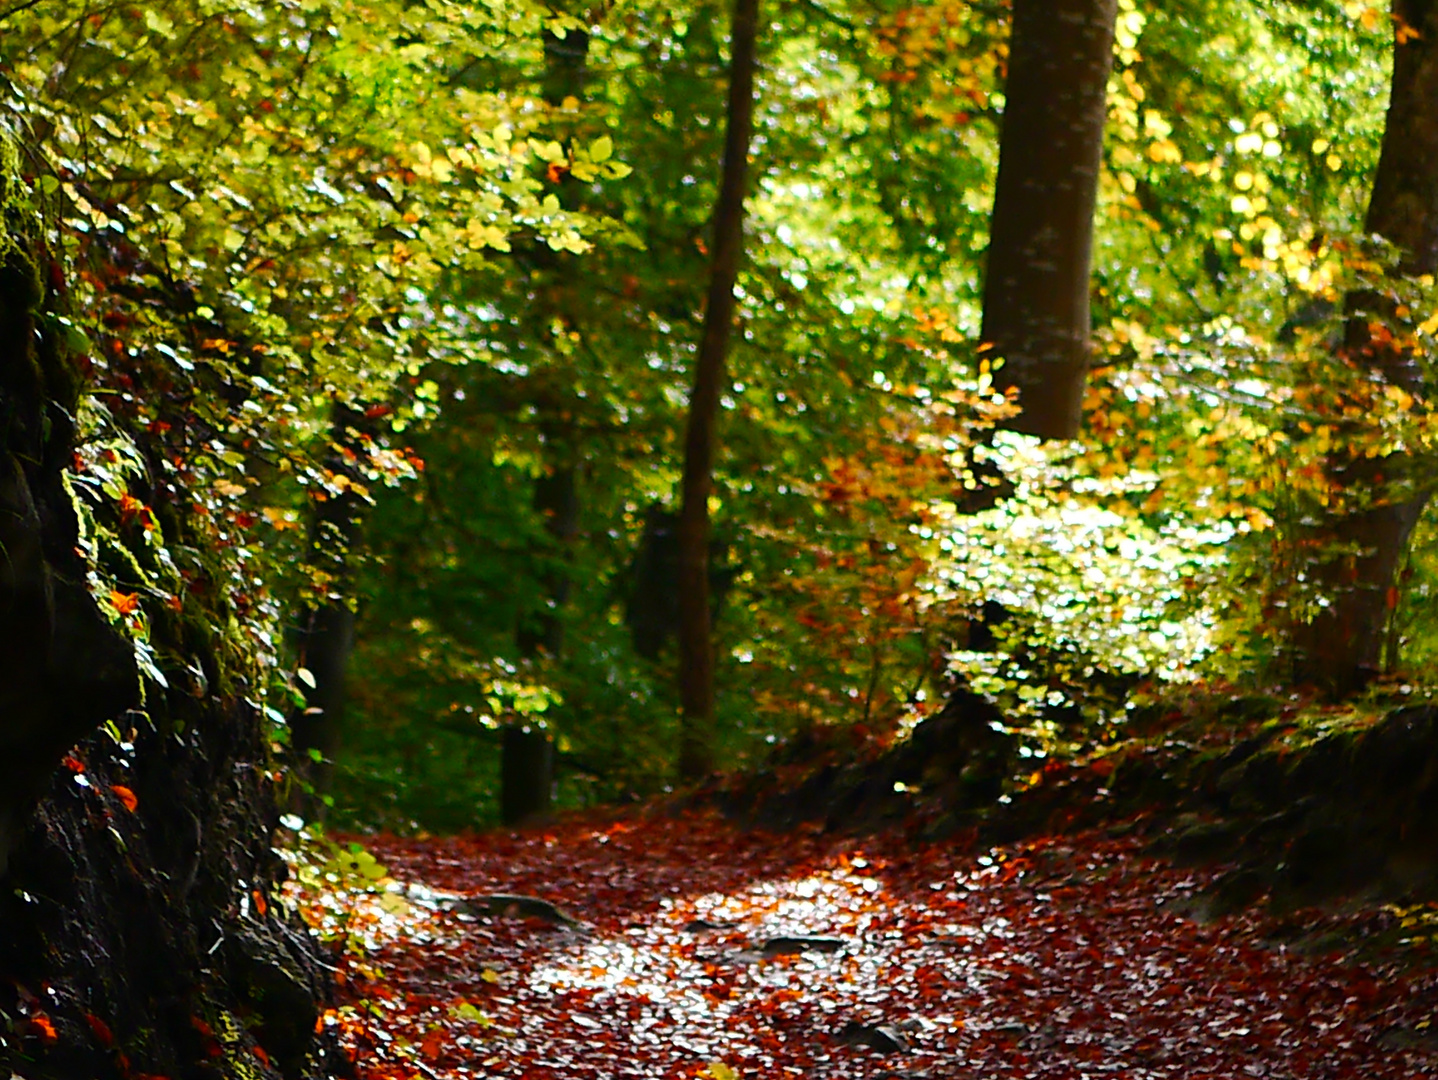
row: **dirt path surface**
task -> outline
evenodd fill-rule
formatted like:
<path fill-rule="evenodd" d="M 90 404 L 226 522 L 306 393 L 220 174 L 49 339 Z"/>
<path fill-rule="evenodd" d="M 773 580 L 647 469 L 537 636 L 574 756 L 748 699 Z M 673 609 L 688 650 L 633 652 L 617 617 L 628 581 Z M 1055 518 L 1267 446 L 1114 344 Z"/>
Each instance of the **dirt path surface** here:
<path fill-rule="evenodd" d="M 1263 940 L 1273 926 L 1250 914 L 1201 925 L 1181 914 L 1207 873 L 1170 868 L 1144 855 L 1137 840 L 1095 834 L 1037 839 L 989 852 L 911 848 L 900 841 L 744 834 L 710 817 L 568 822 L 543 831 L 420 841 L 384 839 L 368 845 L 409 894 L 361 904 L 349 919 L 354 943 L 346 962 L 348 1004 L 324 1017 L 342 1030 L 366 1080 L 409 1078 L 803 1078 L 972 1077 L 1393 1078 L 1438 1075 L 1427 1025 L 1438 999 L 1438 978 L 1343 963 L 1337 956 L 1303 956 Z M 536 916 L 525 902 L 477 900 L 497 893 L 538 897 L 558 905 L 578 926 Z M 1338 925 L 1346 936 L 1363 932 L 1362 921 Z"/>

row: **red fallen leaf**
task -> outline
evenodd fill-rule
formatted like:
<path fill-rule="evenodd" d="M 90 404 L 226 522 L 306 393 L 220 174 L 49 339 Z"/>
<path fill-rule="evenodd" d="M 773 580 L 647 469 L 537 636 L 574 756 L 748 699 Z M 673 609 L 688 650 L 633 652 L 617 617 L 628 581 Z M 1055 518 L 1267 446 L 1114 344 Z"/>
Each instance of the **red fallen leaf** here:
<path fill-rule="evenodd" d="M 266 898 L 260 890 L 253 890 L 251 894 L 255 909 L 259 916 L 264 917 L 267 913 L 268 906 Z"/>
<path fill-rule="evenodd" d="M 269 1056 L 263 1047 L 257 1044 L 253 1048 L 253 1053 L 267 1068 L 271 1067 L 271 1061 Z"/>
<path fill-rule="evenodd" d="M 113 1044 L 113 1035 L 107 1024 L 95 1015 L 88 1013 L 83 1013 L 84 1018 L 101 1045 L 106 1048 L 110 1048 Z"/>
<path fill-rule="evenodd" d="M 73 773 L 83 773 L 85 770 L 85 766 L 82 761 L 72 755 L 67 755 L 63 760 L 62 764 Z"/>
<path fill-rule="evenodd" d="M 445 1035 L 444 1030 L 436 1029 L 427 1033 L 420 1042 L 420 1050 L 425 1059 L 431 1061 L 437 1060 L 443 1051 Z"/>
<path fill-rule="evenodd" d="M 118 798 L 128 811 L 133 812 L 136 810 L 138 803 L 137 797 L 131 789 L 122 785 L 111 785 L 111 792 Z"/>
<path fill-rule="evenodd" d="M 364 414 L 367 419 L 377 419 L 388 415 L 393 412 L 393 408 L 389 405 L 385 404 L 377 404 L 369 406 L 366 410 Z"/>
<path fill-rule="evenodd" d="M 53 1024 L 45 1014 L 41 1013 L 30 1018 L 29 1023 L 32 1032 L 47 1044 L 58 1042 L 58 1034 Z"/>
<path fill-rule="evenodd" d="M 190 1021 L 193 1028 L 203 1036 L 207 1038 L 213 1038 L 213 1028 L 201 1018 L 196 1016 L 192 1016 Z"/>

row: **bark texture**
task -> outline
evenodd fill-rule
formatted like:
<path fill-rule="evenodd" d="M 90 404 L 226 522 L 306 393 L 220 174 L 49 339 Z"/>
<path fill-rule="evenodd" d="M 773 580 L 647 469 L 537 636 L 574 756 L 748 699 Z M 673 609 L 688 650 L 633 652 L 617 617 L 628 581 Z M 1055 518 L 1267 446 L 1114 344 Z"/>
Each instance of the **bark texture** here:
<path fill-rule="evenodd" d="M 993 377 L 997 390 L 1017 389 L 1022 412 L 1004 425 L 1013 430 L 1046 438 L 1071 438 L 1077 433 L 1089 359 L 1091 242 L 1117 6 L 1116 0 L 1014 0 L 1002 135 L 984 292 L 982 337 L 986 356 L 1005 361 Z"/>
<path fill-rule="evenodd" d="M 1391 592 L 1411 535 L 1432 493 L 1431 465 L 1403 452 L 1380 457 L 1342 456 L 1328 462 L 1329 482 L 1351 506 L 1326 522 L 1314 540 L 1327 551 L 1313 569 L 1314 583 L 1328 602 L 1300 633 L 1297 676 L 1339 697 L 1358 690 L 1381 669 L 1384 631 L 1392 613 Z M 1396 275 L 1413 276 L 1438 273 L 1438 0 L 1394 0 L 1395 51 L 1391 93 L 1381 154 L 1364 229 L 1394 246 L 1399 254 Z M 1413 355 L 1397 346 L 1383 327 L 1395 314 L 1395 299 L 1382 291 L 1370 289 L 1352 293 L 1345 299 L 1348 318 L 1341 358 L 1375 383 L 1399 386 L 1419 400 L 1427 394 L 1426 380 Z"/>
<path fill-rule="evenodd" d="M 714 216 L 713 258 L 703 332 L 696 360 L 694 386 L 690 397 L 679 524 L 679 625 L 681 721 L 679 768 L 682 778 L 693 779 L 713 771 L 714 653 L 709 591 L 709 508 L 718 416 L 734 312 L 734 288 L 742 255 L 748 156 L 753 124 L 758 0 L 735 0 L 732 18 L 730 78 L 726 132 L 720 190 Z"/>

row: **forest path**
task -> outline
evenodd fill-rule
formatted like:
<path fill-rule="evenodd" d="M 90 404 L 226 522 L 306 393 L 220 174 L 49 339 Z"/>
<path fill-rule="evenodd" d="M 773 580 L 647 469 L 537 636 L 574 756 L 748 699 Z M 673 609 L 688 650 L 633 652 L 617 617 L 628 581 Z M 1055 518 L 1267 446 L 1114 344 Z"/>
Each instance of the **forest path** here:
<path fill-rule="evenodd" d="M 915 850 L 897 839 L 745 834 L 711 816 L 565 822 L 543 830 L 442 839 L 373 841 L 368 847 L 417 900 L 363 900 L 350 918 L 356 946 L 346 963 L 348 1004 L 326 1015 L 357 1053 L 364 1080 L 492 1078 L 784 1078 L 983 1077 L 1381 1078 L 1438 1075 L 1438 1057 L 1399 1044 L 1422 1044 L 1438 978 L 1342 964 L 1334 957 L 1304 957 L 1263 942 L 1272 925 L 1249 913 L 1202 925 L 1179 914 L 1210 872 L 1172 868 L 1144 855 L 1139 840 L 1100 833 L 1038 838 L 986 853 L 941 846 Z M 423 888 L 470 895 L 527 894 L 551 900 L 583 924 L 577 929 L 529 918 L 435 910 Z M 822 941 L 774 942 L 804 936 L 839 939 L 840 949 Z"/>

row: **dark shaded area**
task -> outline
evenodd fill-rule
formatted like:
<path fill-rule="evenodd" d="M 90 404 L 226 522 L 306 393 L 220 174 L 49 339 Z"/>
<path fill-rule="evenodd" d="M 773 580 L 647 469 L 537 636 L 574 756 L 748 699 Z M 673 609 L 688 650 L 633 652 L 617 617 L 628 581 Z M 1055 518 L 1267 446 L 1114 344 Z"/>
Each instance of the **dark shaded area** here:
<path fill-rule="evenodd" d="M 679 590 L 680 562 L 677 514 L 655 504 L 647 510 L 639 548 L 631 565 L 629 591 L 625 603 L 625 619 L 636 654 L 650 660 L 657 660 L 665 647 L 677 637 L 680 623 Z M 725 596 L 737 572 L 728 562 L 729 545 L 720 537 L 711 537 L 709 544 L 708 575 L 711 624 L 717 622 Z"/>
<path fill-rule="evenodd" d="M 510 724 L 502 730 L 501 819 L 503 824 L 511 826 L 533 821 L 548 814 L 551 809 L 554 780 L 555 750 L 553 741 L 545 729 L 530 725 Z"/>
<path fill-rule="evenodd" d="M 275 898 L 286 868 L 267 844 L 277 813 L 257 716 L 243 703 L 197 698 L 178 690 L 149 703 L 156 725 L 143 724 L 123 746 L 100 733 L 78 748 L 71 767 L 50 775 L 47 796 L 13 858 L 0 903 L 0 1005 L 12 1033 L 0 1036 L 0 1061 L 32 1080 L 127 1077 L 132 1070 L 184 1080 L 240 1076 L 316 1077 L 347 1074 L 348 1060 L 314 1036 L 318 1012 L 329 998 L 328 966 L 305 925 Z M 127 809 L 120 789 L 133 793 L 135 809 Z"/>
<path fill-rule="evenodd" d="M 135 663 L 131 647 L 103 618 L 85 584 L 85 567 L 76 550 L 79 525 L 61 474 L 70 461 L 81 381 L 76 359 L 68 354 L 52 316 L 63 302 L 64 272 L 45 250 L 21 233 L 11 234 L 17 223 L 8 219 L 0 238 L 0 459 L 0 703 L 0 874 L 30 809 L 65 750 L 85 733 L 137 703 Z M 0 174 L 0 207 L 7 202 L 6 178 Z"/>
<path fill-rule="evenodd" d="M 829 829 L 874 831 L 904 823 L 912 815 L 919 792 L 928 804 L 943 806 L 945 815 L 955 815 L 941 826 L 950 832 L 978 820 L 1000 795 L 1013 770 L 1018 741 L 1007 731 L 1001 711 L 991 702 L 965 689 L 952 696 L 942 711 L 918 724 L 909 738 L 873 761 L 847 759 L 839 747 L 821 745 L 815 733 L 795 741 L 773 768 L 749 777 L 719 799 L 724 811 L 762 828 L 791 829 L 802 823 L 820 821 Z M 786 766 L 821 761 L 800 784 L 787 791 L 780 777 Z"/>

